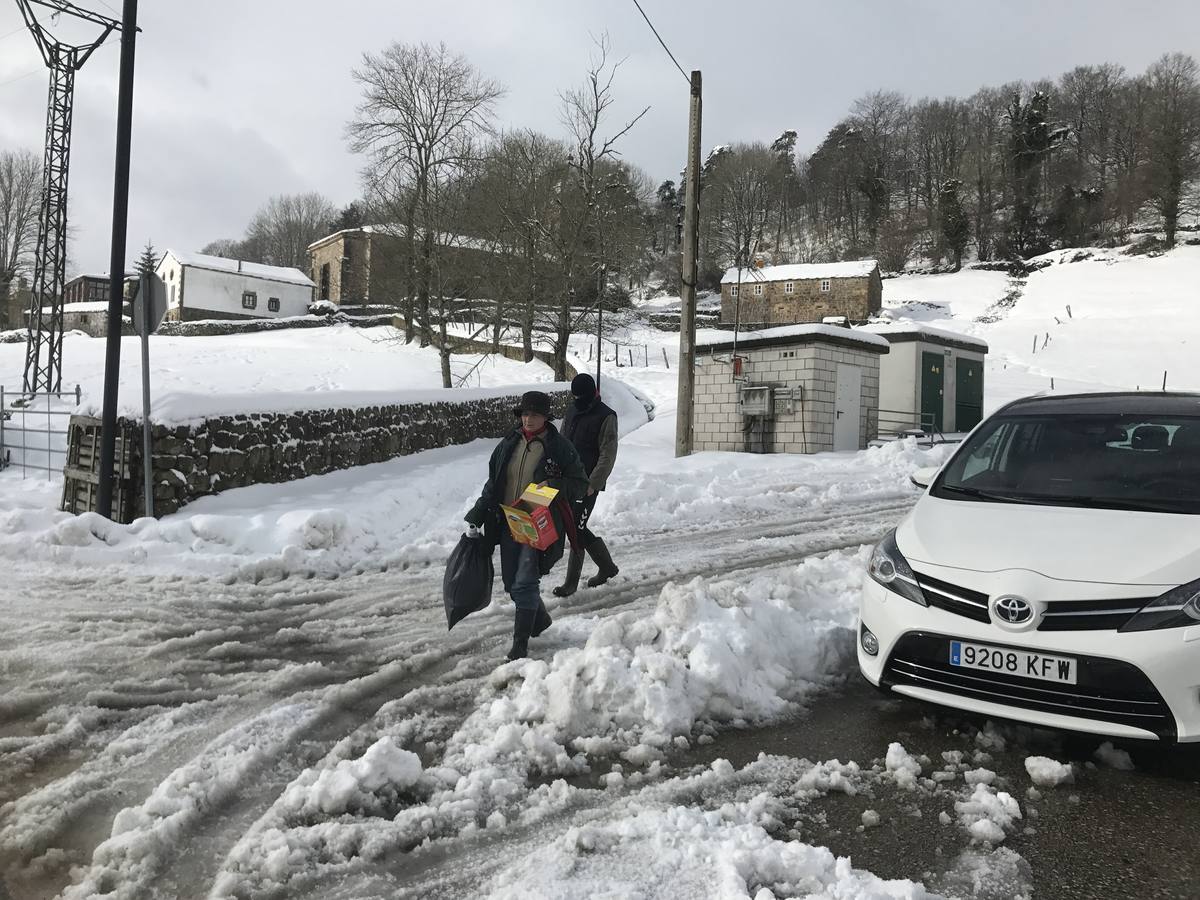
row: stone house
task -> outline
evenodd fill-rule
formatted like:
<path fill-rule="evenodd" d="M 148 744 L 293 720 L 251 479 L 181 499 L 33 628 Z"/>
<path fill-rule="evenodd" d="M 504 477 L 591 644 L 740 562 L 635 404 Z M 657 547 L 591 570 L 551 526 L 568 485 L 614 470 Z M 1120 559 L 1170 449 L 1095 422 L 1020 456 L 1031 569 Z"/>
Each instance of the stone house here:
<path fill-rule="evenodd" d="M 889 352 L 888 342 L 883 337 L 845 328 L 817 324 L 774 328 L 740 335 L 736 343 L 728 339 L 698 344 L 693 414 L 693 445 L 696 450 L 808 453 L 863 450 L 877 436 L 881 357 Z"/>
<path fill-rule="evenodd" d="M 316 288 L 316 299 L 340 305 L 397 305 L 406 294 L 409 268 L 409 247 L 403 226 L 379 225 L 343 230 L 322 238 L 309 245 L 310 273 Z M 480 296 L 481 281 L 487 273 L 487 264 L 494 258 L 494 250 L 487 241 L 463 235 L 438 234 L 439 279 L 447 296 Z"/>
<path fill-rule="evenodd" d="M 165 292 L 166 321 L 231 320 L 304 316 L 313 300 L 313 282 L 297 268 L 271 266 L 199 254 L 167 250 L 156 270 L 156 289 Z"/>
<path fill-rule="evenodd" d="M 862 323 L 880 312 L 882 304 L 882 280 L 876 260 L 859 260 L 837 263 L 784 265 L 727 270 L 721 281 L 721 323 L 728 324 L 740 323 L 744 327 L 817 323 L 828 317 L 843 317 L 853 323 Z"/>

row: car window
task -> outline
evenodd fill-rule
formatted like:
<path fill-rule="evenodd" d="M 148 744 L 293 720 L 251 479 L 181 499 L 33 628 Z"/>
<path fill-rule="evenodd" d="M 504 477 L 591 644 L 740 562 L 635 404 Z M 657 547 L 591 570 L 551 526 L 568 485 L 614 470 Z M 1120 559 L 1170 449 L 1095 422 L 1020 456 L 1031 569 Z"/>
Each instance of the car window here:
<path fill-rule="evenodd" d="M 954 456 L 930 492 L 945 499 L 1083 506 L 1200 514 L 1200 418 L 1087 415 L 997 417 L 978 428 Z"/>

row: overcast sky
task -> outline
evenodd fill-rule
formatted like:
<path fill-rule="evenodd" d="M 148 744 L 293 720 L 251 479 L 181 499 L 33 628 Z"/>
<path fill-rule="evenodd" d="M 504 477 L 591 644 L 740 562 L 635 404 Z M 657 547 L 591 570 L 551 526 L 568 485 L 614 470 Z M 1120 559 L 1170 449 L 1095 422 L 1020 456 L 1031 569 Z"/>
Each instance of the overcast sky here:
<path fill-rule="evenodd" d="M 678 177 L 686 145 L 687 86 L 629 0 L 341 0 L 142 0 L 138 42 L 129 241 L 131 260 L 148 238 L 162 249 L 195 250 L 217 237 L 241 237 L 253 211 L 270 195 L 317 190 L 341 207 L 359 195 L 359 161 L 345 149 L 344 126 L 359 97 L 350 73 L 364 52 L 377 52 L 392 42 L 444 42 L 508 88 L 498 112 L 500 124 L 560 134 L 558 92 L 582 79 L 595 35 L 608 31 L 616 54 L 626 60 L 617 80 L 612 127 L 649 105 L 651 110 L 621 145 L 626 157 L 659 180 Z M 862 94 L 881 87 L 913 97 L 970 94 L 983 85 L 1056 76 L 1076 65 L 1112 61 L 1138 73 L 1164 52 L 1181 51 L 1200 57 L 1200 3 L 1195 0 L 1120 0 L 821 0 L 641 0 L 684 69 L 701 68 L 705 84 L 703 145 L 774 138 L 788 127 L 798 131 L 800 152 L 808 152 Z M 77 78 L 70 189 L 70 219 L 74 232 L 69 274 L 109 267 L 118 44 L 112 38 L 86 65 Z M 0 0 L 0 148 L 43 149 L 47 73 L 13 0 Z M 76 0 L 99 13 L 120 10 L 122 0 Z M 63 19 L 56 30 L 70 40 L 82 36 Z"/>

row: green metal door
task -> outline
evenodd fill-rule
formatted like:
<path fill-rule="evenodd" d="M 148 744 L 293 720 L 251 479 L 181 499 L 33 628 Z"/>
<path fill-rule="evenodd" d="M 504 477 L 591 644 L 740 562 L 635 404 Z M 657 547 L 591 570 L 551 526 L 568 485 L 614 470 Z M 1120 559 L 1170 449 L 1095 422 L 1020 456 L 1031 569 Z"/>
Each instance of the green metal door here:
<path fill-rule="evenodd" d="M 924 430 L 942 431 L 944 426 L 944 359 L 940 353 L 922 352 L 922 359 L 920 393 L 921 399 L 921 425 Z"/>
<path fill-rule="evenodd" d="M 983 365 L 981 361 L 958 358 L 956 365 L 956 397 L 955 410 L 956 416 L 955 429 L 960 432 L 968 431 L 980 422 L 982 417 L 983 399 Z"/>

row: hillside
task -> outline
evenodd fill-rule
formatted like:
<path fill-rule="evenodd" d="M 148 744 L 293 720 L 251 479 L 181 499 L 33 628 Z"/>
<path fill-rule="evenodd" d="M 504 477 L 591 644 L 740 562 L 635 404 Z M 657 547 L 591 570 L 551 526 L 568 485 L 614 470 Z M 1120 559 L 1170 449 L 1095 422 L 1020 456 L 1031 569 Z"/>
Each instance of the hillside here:
<path fill-rule="evenodd" d="M 1017 283 L 1002 272 L 967 270 L 954 274 L 901 276 L 884 281 L 884 311 L 889 317 L 918 321 L 978 336 L 990 342 L 987 401 L 989 409 L 1020 395 L 1050 389 L 1053 377 L 1055 390 L 1117 388 L 1161 389 L 1165 370 L 1169 390 L 1200 390 L 1200 291 L 1200 247 L 1184 246 L 1158 257 L 1124 255 L 1117 250 L 1061 250 L 1036 259 L 1050 263 Z M 1015 287 L 1020 291 L 1010 300 L 1004 300 Z"/>

